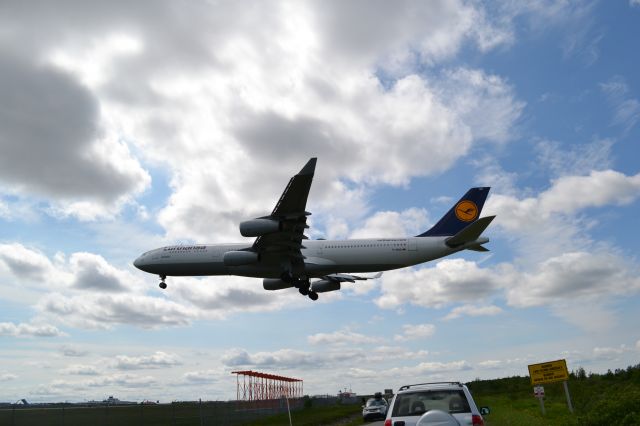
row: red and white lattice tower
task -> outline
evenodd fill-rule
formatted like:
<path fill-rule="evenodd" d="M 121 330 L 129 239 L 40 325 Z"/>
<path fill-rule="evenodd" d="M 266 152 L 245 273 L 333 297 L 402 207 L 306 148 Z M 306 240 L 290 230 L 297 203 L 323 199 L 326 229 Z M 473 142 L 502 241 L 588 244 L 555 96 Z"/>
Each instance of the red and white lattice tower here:
<path fill-rule="evenodd" d="M 237 375 L 237 401 L 256 401 L 275 400 L 284 397 L 291 399 L 303 398 L 303 380 L 299 379 L 251 371 L 235 371 L 231 373 Z"/>

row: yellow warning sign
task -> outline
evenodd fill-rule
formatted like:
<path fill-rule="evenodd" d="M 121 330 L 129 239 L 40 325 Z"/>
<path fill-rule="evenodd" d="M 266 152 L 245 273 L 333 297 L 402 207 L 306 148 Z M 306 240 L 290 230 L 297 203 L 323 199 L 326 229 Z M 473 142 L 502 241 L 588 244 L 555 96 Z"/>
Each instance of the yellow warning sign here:
<path fill-rule="evenodd" d="M 532 385 L 537 385 L 545 383 L 549 383 L 568 380 L 569 376 L 565 359 L 537 364 L 529 365 L 528 368 Z"/>

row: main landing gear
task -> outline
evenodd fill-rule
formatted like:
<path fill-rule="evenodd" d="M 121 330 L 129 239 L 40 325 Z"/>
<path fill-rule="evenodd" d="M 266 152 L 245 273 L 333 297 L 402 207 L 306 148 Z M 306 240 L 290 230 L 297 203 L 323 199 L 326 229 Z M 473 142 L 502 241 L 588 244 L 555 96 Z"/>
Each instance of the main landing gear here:
<path fill-rule="evenodd" d="M 160 278 L 161 282 L 159 283 L 159 287 L 164 290 L 165 289 L 167 288 L 167 285 L 165 281 L 166 277 L 166 275 L 160 275 Z"/>
<path fill-rule="evenodd" d="M 281 279 L 286 282 L 293 284 L 294 287 L 298 288 L 299 293 L 304 296 L 308 296 L 311 300 L 315 301 L 318 300 L 318 293 L 310 289 L 311 285 L 309 279 L 306 277 L 298 278 L 292 276 L 290 272 L 285 272 L 281 275 Z"/>

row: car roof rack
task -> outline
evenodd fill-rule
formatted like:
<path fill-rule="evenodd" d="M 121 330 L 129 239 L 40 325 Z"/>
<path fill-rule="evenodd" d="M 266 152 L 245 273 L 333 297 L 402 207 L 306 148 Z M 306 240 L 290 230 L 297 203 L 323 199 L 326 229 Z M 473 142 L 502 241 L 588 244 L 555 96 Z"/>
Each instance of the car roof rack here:
<path fill-rule="evenodd" d="M 461 387 L 462 387 L 462 383 L 460 382 L 425 382 L 427 383 L 422 383 L 407 385 L 405 385 L 399 388 L 399 391 L 405 390 L 410 388 L 413 387 L 427 385 L 457 385 Z"/>

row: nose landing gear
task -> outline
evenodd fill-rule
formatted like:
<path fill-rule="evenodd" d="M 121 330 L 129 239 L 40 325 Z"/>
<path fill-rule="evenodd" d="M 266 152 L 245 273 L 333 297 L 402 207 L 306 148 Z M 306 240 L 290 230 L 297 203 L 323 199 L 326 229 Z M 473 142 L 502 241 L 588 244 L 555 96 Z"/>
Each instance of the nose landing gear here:
<path fill-rule="evenodd" d="M 159 283 L 159 287 L 164 290 L 165 289 L 167 288 L 167 285 L 165 281 L 166 277 L 166 275 L 160 275 L 160 278 L 161 282 Z"/>

